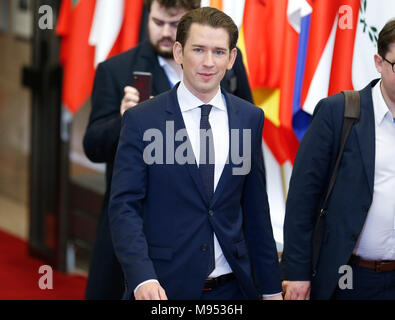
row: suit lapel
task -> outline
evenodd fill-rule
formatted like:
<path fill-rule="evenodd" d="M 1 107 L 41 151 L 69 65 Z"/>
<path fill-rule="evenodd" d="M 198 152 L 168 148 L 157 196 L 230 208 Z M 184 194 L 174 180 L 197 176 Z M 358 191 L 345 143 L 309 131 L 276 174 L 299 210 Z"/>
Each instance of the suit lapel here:
<path fill-rule="evenodd" d="M 211 201 L 211 205 L 214 206 L 223 192 L 225 187 L 227 187 L 230 180 L 232 176 L 232 170 L 234 166 L 232 162 L 231 155 L 232 142 L 231 129 L 237 129 L 239 133 L 239 145 L 238 147 L 242 148 L 242 138 L 240 134 L 240 130 L 242 129 L 240 122 L 240 118 L 238 114 L 238 105 L 234 104 L 229 95 L 224 91 L 222 91 L 225 97 L 228 115 L 229 133 L 229 141 L 228 158 L 223 170 Z"/>
<path fill-rule="evenodd" d="M 373 195 L 374 174 L 375 168 L 375 129 L 374 116 L 372 96 L 372 86 L 374 85 L 374 81 L 372 83 L 360 91 L 361 101 L 361 111 L 359 123 L 355 124 L 355 130 L 358 138 L 359 146 L 364 167 L 366 173 L 370 191 Z"/>
<path fill-rule="evenodd" d="M 174 130 L 175 134 L 180 130 L 186 130 L 185 124 L 183 119 L 177 97 L 177 89 L 179 84 L 176 84 L 170 92 L 168 99 L 166 110 L 167 114 L 167 121 L 173 121 L 174 125 Z M 194 163 L 192 164 L 187 163 L 184 165 L 179 165 L 182 166 L 187 167 L 188 171 L 198 190 L 202 198 L 207 206 L 209 205 L 209 200 L 207 195 L 204 191 L 203 184 L 198 167 L 196 162 L 196 158 L 194 155 Z M 184 142 L 182 141 L 175 141 L 174 147 L 174 151 Z M 188 137 L 187 141 L 188 145 L 188 149 L 193 152 L 192 146 Z M 175 165 L 178 165 L 176 159 L 175 161 Z"/>

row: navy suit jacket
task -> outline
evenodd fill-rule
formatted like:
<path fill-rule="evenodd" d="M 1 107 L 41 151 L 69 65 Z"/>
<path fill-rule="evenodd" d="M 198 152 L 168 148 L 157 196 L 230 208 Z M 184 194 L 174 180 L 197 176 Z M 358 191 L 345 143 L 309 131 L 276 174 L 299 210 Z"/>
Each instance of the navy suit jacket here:
<path fill-rule="evenodd" d="M 213 243 L 213 231 L 215 232 L 224 254 L 236 277 L 243 291 L 249 299 L 259 299 L 259 294 L 281 292 L 277 253 L 271 225 L 265 181 L 261 144 L 264 115 L 262 110 L 245 101 L 223 91 L 226 100 L 229 122 L 229 129 L 250 129 L 252 133 L 251 160 L 251 171 L 245 175 L 232 175 L 232 170 L 235 166 L 231 160 L 225 166 L 212 199 L 208 199 L 205 193 L 196 163 L 192 164 L 146 164 L 143 158 L 144 148 L 152 142 L 143 140 L 144 131 L 154 128 L 160 130 L 164 138 L 166 131 L 166 121 L 173 121 L 175 132 L 185 127 L 177 98 L 177 85 L 172 90 L 142 103 L 126 112 L 123 117 L 120 139 L 115 161 L 109 209 L 110 226 L 116 255 L 121 264 L 127 283 L 127 293 L 132 297 L 134 288 L 140 283 L 149 279 L 157 279 L 164 288 L 169 299 L 200 299 L 209 264 L 209 254 L 206 246 Z M 176 141 L 175 150 L 184 142 Z"/>
<path fill-rule="evenodd" d="M 284 226 L 284 249 L 281 266 L 283 280 L 312 280 L 311 299 L 330 299 L 337 285 L 340 276 L 339 269 L 342 265 L 347 265 L 365 221 L 373 196 L 375 152 L 375 129 L 372 96 L 372 88 L 379 80 L 374 80 L 360 92 L 361 104 L 360 120 L 353 127 L 347 140 L 334 187 L 328 205 L 328 212 L 322 246 L 316 274 L 312 275 L 311 255 L 312 251 L 312 233 L 320 204 L 323 202 L 339 149 L 345 103 L 344 95 L 340 93 L 320 101 L 315 110 L 311 124 L 302 141 L 297 153 L 291 178 L 289 191 L 286 206 L 286 212 Z"/>

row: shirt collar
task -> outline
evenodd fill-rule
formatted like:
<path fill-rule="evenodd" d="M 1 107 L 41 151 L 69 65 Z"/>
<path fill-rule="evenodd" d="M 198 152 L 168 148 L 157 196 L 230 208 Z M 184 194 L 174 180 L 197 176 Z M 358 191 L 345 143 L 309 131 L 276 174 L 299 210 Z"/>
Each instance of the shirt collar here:
<path fill-rule="evenodd" d="M 158 61 L 160 66 L 163 67 L 168 65 L 168 63 L 165 58 L 162 58 L 164 57 L 158 55 L 157 58 L 158 56 Z"/>
<path fill-rule="evenodd" d="M 161 56 L 157 55 L 158 62 L 160 66 L 164 71 L 172 87 L 178 82 L 180 81 L 182 77 L 182 72 L 180 77 L 177 73 L 165 58 Z"/>
<path fill-rule="evenodd" d="M 389 120 L 393 121 L 392 116 L 387 106 L 382 94 L 381 89 L 381 79 L 373 88 L 372 92 L 373 102 L 374 111 L 376 124 L 377 126 L 381 125 L 386 116 Z"/>
<path fill-rule="evenodd" d="M 223 111 L 227 111 L 226 110 L 225 100 L 221 92 L 221 90 L 219 87 L 215 96 L 207 103 L 202 102 L 202 101 L 189 91 L 185 85 L 182 79 L 181 82 L 177 90 L 177 94 L 180 107 L 182 113 L 183 112 L 188 111 L 199 107 L 204 104 L 209 104 L 218 109 Z"/>

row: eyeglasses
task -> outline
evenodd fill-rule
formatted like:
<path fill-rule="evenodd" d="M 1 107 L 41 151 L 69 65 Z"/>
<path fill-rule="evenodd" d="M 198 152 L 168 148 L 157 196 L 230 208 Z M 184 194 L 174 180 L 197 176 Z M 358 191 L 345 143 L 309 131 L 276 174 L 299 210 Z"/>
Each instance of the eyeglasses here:
<path fill-rule="evenodd" d="M 382 57 L 383 59 L 384 60 L 392 66 L 392 71 L 395 72 L 395 68 L 394 65 L 395 67 L 395 62 L 393 62 L 393 63 L 386 59 L 387 58 Z"/>

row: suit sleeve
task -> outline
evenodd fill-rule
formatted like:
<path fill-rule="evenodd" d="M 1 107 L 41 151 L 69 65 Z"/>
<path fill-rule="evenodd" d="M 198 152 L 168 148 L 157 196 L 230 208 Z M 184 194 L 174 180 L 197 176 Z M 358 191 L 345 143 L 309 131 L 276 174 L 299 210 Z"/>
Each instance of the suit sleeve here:
<path fill-rule="evenodd" d="M 83 143 L 84 150 L 88 158 L 93 162 L 112 162 L 114 158 L 119 137 L 121 123 L 120 106 L 122 94 L 121 89 L 113 78 L 112 74 L 108 69 L 106 64 L 99 64 L 96 72 L 92 94 L 92 108 L 86 132 L 84 136 Z"/>
<path fill-rule="evenodd" d="M 267 194 L 266 190 L 265 173 L 263 164 L 262 141 L 262 132 L 264 120 L 264 114 L 262 110 L 258 109 L 260 116 L 259 126 L 252 133 L 252 145 L 251 170 L 246 179 L 242 201 L 244 216 L 244 228 L 254 272 L 260 294 L 274 294 L 282 291 L 280 277 L 277 249 L 273 235 Z"/>
<path fill-rule="evenodd" d="M 144 160 L 143 155 L 144 147 L 143 136 L 136 119 L 134 110 L 130 109 L 124 113 L 119 143 L 115 159 L 112 181 L 109 208 L 109 221 L 115 253 L 121 265 L 129 288 L 132 290 L 139 284 L 148 279 L 157 279 L 156 273 L 152 262 L 148 255 L 148 247 L 143 228 L 143 202 L 146 196 L 147 188 L 147 166 Z"/>
<path fill-rule="evenodd" d="M 343 112 L 334 113 L 334 105 L 329 102 L 328 98 L 320 101 L 315 110 L 312 121 L 300 144 L 295 160 L 287 198 L 284 226 L 284 247 L 281 265 L 282 279 L 287 280 L 311 280 L 312 268 L 312 235 L 317 216 L 317 211 L 327 187 L 330 172 L 333 165 L 335 154 L 338 147 L 337 138 L 333 137 L 338 130 L 333 123 L 342 124 Z"/>

